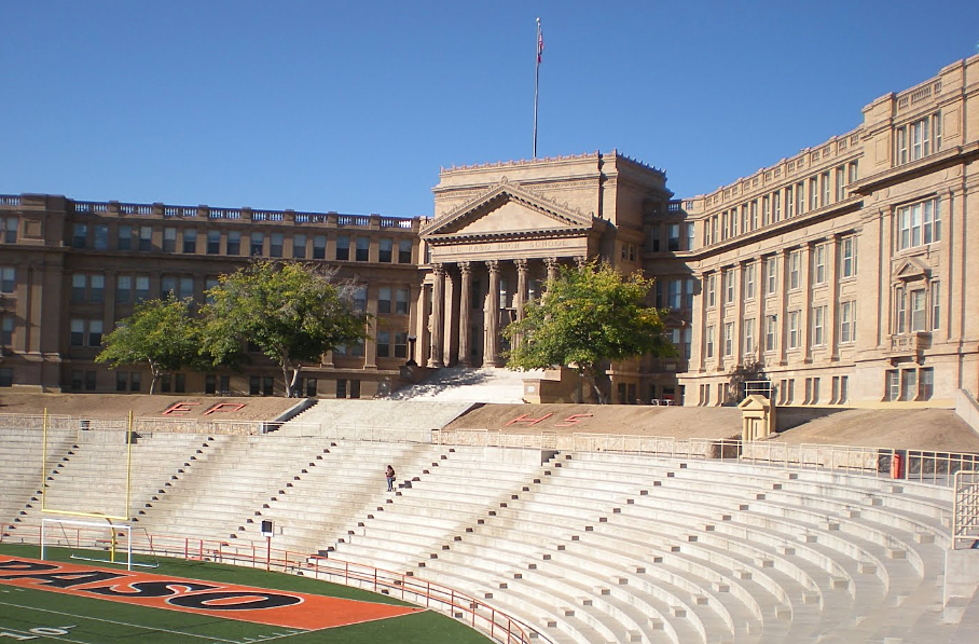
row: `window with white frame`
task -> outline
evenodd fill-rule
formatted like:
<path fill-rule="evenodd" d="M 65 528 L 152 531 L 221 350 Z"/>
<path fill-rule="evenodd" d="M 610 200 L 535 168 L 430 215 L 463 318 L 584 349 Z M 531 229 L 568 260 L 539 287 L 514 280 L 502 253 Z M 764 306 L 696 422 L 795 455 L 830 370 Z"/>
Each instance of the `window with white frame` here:
<path fill-rule="evenodd" d="M 776 256 L 772 256 L 765 260 L 766 295 L 772 295 L 776 294 L 777 288 L 777 267 L 778 261 Z"/>
<path fill-rule="evenodd" d="M 826 244 L 818 244 L 813 249 L 813 282 L 815 286 L 826 282 Z"/>
<path fill-rule="evenodd" d="M 765 341 L 765 351 L 770 352 L 775 350 L 776 346 L 777 330 L 778 320 L 777 315 L 767 315 L 766 318 Z"/>
<path fill-rule="evenodd" d="M 725 286 L 725 298 L 724 305 L 730 305 L 734 303 L 735 294 L 734 281 L 734 273 L 731 271 L 727 271 L 723 275 Z"/>
<path fill-rule="evenodd" d="M 822 206 L 827 206 L 830 202 L 831 185 L 830 182 L 830 174 L 828 171 L 820 174 L 820 185 L 821 197 L 820 202 Z"/>
<path fill-rule="evenodd" d="M 672 279 L 667 281 L 667 296 L 669 309 L 678 310 L 681 308 L 682 298 L 682 293 L 681 289 L 682 285 L 682 280 L 678 279 Z"/>
<path fill-rule="evenodd" d="M 799 331 L 800 323 L 800 311 L 790 311 L 788 314 L 788 324 L 787 328 L 788 342 L 788 349 L 797 349 L 800 345 L 800 335 Z"/>
<path fill-rule="evenodd" d="M 793 186 L 787 186 L 785 189 L 786 218 L 791 218 L 795 216 L 795 202 L 794 195 Z"/>
<path fill-rule="evenodd" d="M 750 214 L 751 230 L 755 230 L 759 228 L 758 209 L 758 200 L 753 200 L 750 204 Z"/>
<path fill-rule="evenodd" d="M 771 205 L 770 196 L 767 195 L 762 198 L 762 226 L 768 226 L 771 222 Z"/>
<path fill-rule="evenodd" d="M 706 296 L 708 308 L 714 308 L 716 304 L 716 274 L 712 274 L 707 277 L 707 291 Z"/>
<path fill-rule="evenodd" d="M 941 112 L 937 112 L 902 126 L 895 128 L 895 165 L 901 165 L 918 160 L 941 150 Z"/>
<path fill-rule="evenodd" d="M 772 194 L 772 222 L 775 223 L 781 220 L 781 193 L 777 191 Z"/>
<path fill-rule="evenodd" d="M 733 332 L 734 324 L 729 322 L 724 325 L 724 356 L 730 356 L 733 354 Z"/>
<path fill-rule="evenodd" d="M 691 278 L 685 279 L 684 288 L 684 308 L 690 312 L 693 308 L 693 303 L 695 291 L 695 280 Z"/>
<path fill-rule="evenodd" d="M 935 281 L 931 283 L 931 326 L 932 330 L 937 330 L 941 328 L 941 287 L 940 282 Z"/>
<path fill-rule="evenodd" d="M 745 265 L 744 272 L 744 277 L 745 281 L 744 288 L 744 296 L 745 300 L 753 300 L 755 297 L 755 283 L 756 263 L 750 263 Z"/>
<path fill-rule="evenodd" d="M 907 329 L 907 321 L 906 317 L 907 311 L 907 304 L 905 298 L 905 290 L 902 286 L 894 289 L 895 305 L 895 322 L 894 329 L 897 334 L 905 333 Z"/>
<path fill-rule="evenodd" d="M 742 320 L 743 338 L 743 352 L 746 356 L 754 354 L 755 350 L 755 318 L 745 318 Z"/>
<path fill-rule="evenodd" d="M 851 235 L 841 239 L 840 246 L 840 258 L 841 278 L 847 278 L 854 277 L 857 273 L 857 239 L 855 235 Z"/>
<path fill-rule="evenodd" d="M 855 325 L 856 305 L 855 301 L 840 302 L 840 330 L 839 343 L 851 343 L 855 341 Z"/>
<path fill-rule="evenodd" d="M 0 347 L 8 347 L 12 346 L 13 340 L 14 323 L 15 323 L 14 317 L 10 315 L 0 316 Z"/>
<path fill-rule="evenodd" d="M 926 290 L 923 288 L 909 290 L 910 320 L 910 328 L 911 332 L 925 331 L 927 318 L 926 309 Z"/>
<path fill-rule="evenodd" d="M 809 205 L 808 209 L 811 211 L 818 209 L 820 205 L 819 202 L 819 197 L 820 193 L 817 178 L 813 177 L 809 179 Z"/>
<path fill-rule="evenodd" d="M 800 286 L 801 250 L 794 250 L 789 253 L 789 286 L 790 290 L 797 290 Z"/>
<path fill-rule="evenodd" d="M 799 216 L 803 215 L 805 211 L 805 182 L 798 182 L 795 187 L 796 201 L 796 214 Z"/>
<path fill-rule="evenodd" d="M 811 345 L 815 347 L 824 345 L 826 341 L 825 335 L 826 307 L 825 305 L 812 306 L 812 340 Z"/>
<path fill-rule="evenodd" d="M 835 202 L 842 202 L 845 198 L 845 188 L 846 184 L 845 180 L 846 176 L 846 171 L 845 166 L 842 165 L 835 168 Z"/>
<path fill-rule="evenodd" d="M 714 358 L 715 328 L 713 325 L 712 325 L 706 328 L 705 333 L 705 358 Z"/>
<path fill-rule="evenodd" d="M 848 178 L 847 185 L 854 183 L 858 180 L 858 161 L 854 160 L 848 164 Z"/>
<path fill-rule="evenodd" d="M 900 207 L 897 211 L 898 243 L 898 251 L 930 244 L 941 241 L 941 223 L 939 203 L 939 198 L 932 198 L 924 201 Z"/>

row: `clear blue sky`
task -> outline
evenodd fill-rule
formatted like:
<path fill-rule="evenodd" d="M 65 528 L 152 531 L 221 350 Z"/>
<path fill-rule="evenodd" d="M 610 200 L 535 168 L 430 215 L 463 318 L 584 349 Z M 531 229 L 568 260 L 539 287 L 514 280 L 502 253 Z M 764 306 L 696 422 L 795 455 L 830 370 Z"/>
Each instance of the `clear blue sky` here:
<path fill-rule="evenodd" d="M 976 53 L 979 40 L 979 0 L 860 1 L 856 0 L 743 2 L 690 0 L 413 2 L 66 0 L 0 0 L 0 193 L 45 192 L 81 199 L 370 213 L 398 216 L 430 215 L 439 167 L 531 157 L 536 17 L 542 17 L 545 48 L 540 74 L 539 156 L 617 150 L 668 171 L 670 187 L 681 197 L 704 193 L 859 125 L 864 104 L 932 77 L 943 66 Z"/>

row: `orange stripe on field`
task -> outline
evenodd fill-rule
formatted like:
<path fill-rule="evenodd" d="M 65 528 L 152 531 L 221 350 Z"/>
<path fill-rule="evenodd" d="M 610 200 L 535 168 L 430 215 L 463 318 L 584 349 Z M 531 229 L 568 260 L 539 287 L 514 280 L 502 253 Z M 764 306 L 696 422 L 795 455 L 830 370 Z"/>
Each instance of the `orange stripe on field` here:
<path fill-rule="evenodd" d="M 423 609 L 276 590 L 161 575 L 15 557 L 0 555 L 0 584 L 100 599 L 276 626 L 309 630 L 329 628 L 405 615 Z"/>

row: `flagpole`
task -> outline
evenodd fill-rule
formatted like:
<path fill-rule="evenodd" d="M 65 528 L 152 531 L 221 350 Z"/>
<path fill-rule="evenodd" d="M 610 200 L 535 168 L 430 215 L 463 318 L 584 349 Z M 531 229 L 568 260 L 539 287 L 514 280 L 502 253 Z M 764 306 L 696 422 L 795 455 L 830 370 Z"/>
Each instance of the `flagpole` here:
<path fill-rule="evenodd" d="M 536 47 L 537 49 L 535 75 L 535 89 L 534 112 L 533 141 L 533 159 L 537 159 L 537 132 L 538 110 L 539 69 L 541 60 L 541 46 L 542 42 L 541 37 L 541 22 L 539 16 L 537 19 L 537 36 Z"/>

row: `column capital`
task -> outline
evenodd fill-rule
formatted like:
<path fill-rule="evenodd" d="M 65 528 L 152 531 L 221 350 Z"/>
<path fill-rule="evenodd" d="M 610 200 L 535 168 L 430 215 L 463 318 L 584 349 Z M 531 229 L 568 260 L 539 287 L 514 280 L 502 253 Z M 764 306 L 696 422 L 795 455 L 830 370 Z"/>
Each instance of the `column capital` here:
<path fill-rule="evenodd" d="M 575 256 L 574 260 L 578 269 L 583 268 L 587 263 L 587 256 Z"/>
<path fill-rule="evenodd" d="M 443 263 L 432 263 L 432 270 L 435 275 L 441 275 L 445 273 L 446 267 Z"/>
<path fill-rule="evenodd" d="M 528 259 L 514 259 L 513 262 L 517 268 L 519 272 L 525 273 L 528 269 Z"/>
<path fill-rule="evenodd" d="M 457 264 L 462 275 L 465 276 L 470 274 L 472 266 L 470 261 L 462 261 Z"/>
<path fill-rule="evenodd" d="M 484 262 L 489 271 L 494 273 L 498 272 L 499 268 L 500 260 L 494 260 L 487 260 Z"/>
<path fill-rule="evenodd" d="M 548 269 L 555 269 L 559 266 L 559 261 L 557 257 L 548 257 L 543 260 L 545 264 Z"/>

